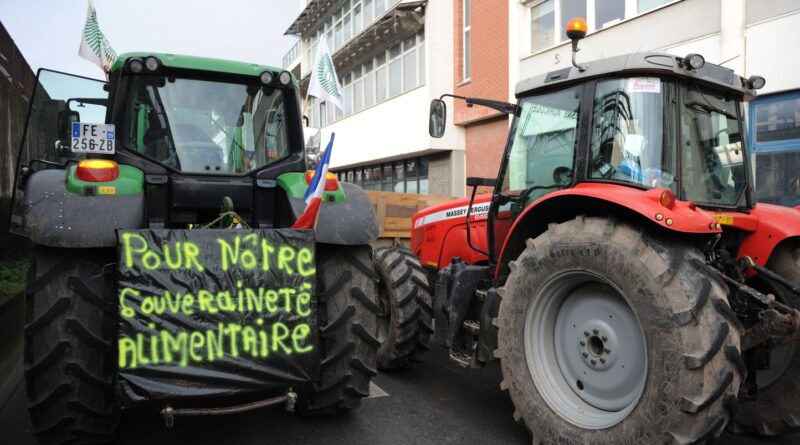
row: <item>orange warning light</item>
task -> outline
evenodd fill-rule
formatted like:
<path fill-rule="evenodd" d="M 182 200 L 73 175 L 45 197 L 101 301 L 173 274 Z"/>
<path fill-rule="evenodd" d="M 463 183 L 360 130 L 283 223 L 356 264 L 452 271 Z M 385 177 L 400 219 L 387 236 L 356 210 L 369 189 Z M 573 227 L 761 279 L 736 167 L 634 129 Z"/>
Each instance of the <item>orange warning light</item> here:
<path fill-rule="evenodd" d="M 588 26 L 586 20 L 579 17 L 575 17 L 568 22 L 566 28 L 566 33 L 568 37 L 572 40 L 579 40 L 585 37 L 588 30 Z"/>

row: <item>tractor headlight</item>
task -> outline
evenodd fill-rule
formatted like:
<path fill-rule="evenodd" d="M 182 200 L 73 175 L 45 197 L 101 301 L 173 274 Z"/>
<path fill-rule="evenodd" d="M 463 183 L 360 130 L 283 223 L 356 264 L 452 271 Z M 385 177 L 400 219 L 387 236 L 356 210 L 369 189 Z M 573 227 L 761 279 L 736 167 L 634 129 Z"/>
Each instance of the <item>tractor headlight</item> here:
<path fill-rule="evenodd" d="M 704 57 L 699 54 L 692 53 L 686 56 L 683 60 L 683 64 L 688 67 L 692 69 L 699 69 L 703 67 L 705 63 Z"/>
<path fill-rule="evenodd" d="M 763 88 L 765 85 L 765 78 L 761 76 L 753 75 L 748 78 L 747 82 L 750 88 L 757 90 Z"/>
<path fill-rule="evenodd" d="M 287 71 L 282 71 L 279 75 L 279 80 L 282 85 L 289 85 L 292 79 L 292 78 L 291 74 Z"/>
<path fill-rule="evenodd" d="M 274 76 L 272 72 L 268 71 L 265 71 L 260 74 L 260 80 L 263 84 L 267 85 L 272 83 L 274 79 Z"/>
<path fill-rule="evenodd" d="M 155 71 L 159 69 L 161 64 L 160 65 L 160 61 L 154 56 L 150 56 L 145 59 L 145 68 L 149 71 Z"/>
<path fill-rule="evenodd" d="M 142 72 L 144 68 L 144 64 L 142 60 L 138 58 L 134 58 L 129 60 L 128 65 L 129 70 L 134 73 L 138 73 L 137 74 Z"/>

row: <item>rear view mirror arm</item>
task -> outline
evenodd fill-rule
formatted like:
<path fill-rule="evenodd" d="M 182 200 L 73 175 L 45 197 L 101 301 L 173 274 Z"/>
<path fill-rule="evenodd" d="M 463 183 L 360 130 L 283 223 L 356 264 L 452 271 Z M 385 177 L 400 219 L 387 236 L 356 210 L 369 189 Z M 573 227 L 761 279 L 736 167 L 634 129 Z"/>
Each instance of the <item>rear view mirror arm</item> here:
<path fill-rule="evenodd" d="M 466 101 L 468 107 L 475 105 L 479 105 L 494 109 L 503 113 L 517 115 L 519 110 L 518 106 L 514 104 L 495 100 L 479 98 L 461 96 L 449 94 L 441 94 L 440 100 L 446 97 L 451 97 L 455 99 L 461 99 Z"/>

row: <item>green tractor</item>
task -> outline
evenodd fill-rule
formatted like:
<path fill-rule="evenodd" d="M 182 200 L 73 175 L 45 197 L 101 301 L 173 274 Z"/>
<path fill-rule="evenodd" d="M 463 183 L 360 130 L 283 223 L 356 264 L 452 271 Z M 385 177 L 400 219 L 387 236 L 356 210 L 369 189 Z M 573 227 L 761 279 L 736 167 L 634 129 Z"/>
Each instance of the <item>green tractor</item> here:
<path fill-rule="evenodd" d="M 222 414 L 281 403 L 305 415 L 328 415 L 356 408 L 369 393 L 370 378 L 376 374 L 379 324 L 378 279 L 369 245 L 378 236 L 374 212 L 361 188 L 328 177 L 315 231 L 291 228 L 306 208 L 304 196 L 313 175 L 308 173 L 298 83 L 289 72 L 262 65 L 168 54 L 132 53 L 123 55 L 113 64 L 106 82 L 40 69 L 18 162 L 11 225 L 12 232 L 34 242 L 25 298 L 25 387 L 35 436 L 47 443 L 112 441 L 122 408 L 157 405 L 169 426 L 180 415 Z M 269 285 L 284 280 L 280 295 Z M 249 241 L 259 239 L 258 249 L 246 248 Z"/>

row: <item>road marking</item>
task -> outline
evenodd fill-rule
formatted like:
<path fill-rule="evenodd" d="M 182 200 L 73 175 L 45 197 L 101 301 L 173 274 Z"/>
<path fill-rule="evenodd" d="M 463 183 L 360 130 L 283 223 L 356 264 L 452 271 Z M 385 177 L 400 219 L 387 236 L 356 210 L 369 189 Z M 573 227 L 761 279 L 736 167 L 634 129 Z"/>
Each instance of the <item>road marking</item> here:
<path fill-rule="evenodd" d="M 389 396 L 389 394 L 373 382 L 370 382 L 369 387 L 369 396 L 366 398 L 371 398 L 384 397 Z"/>

